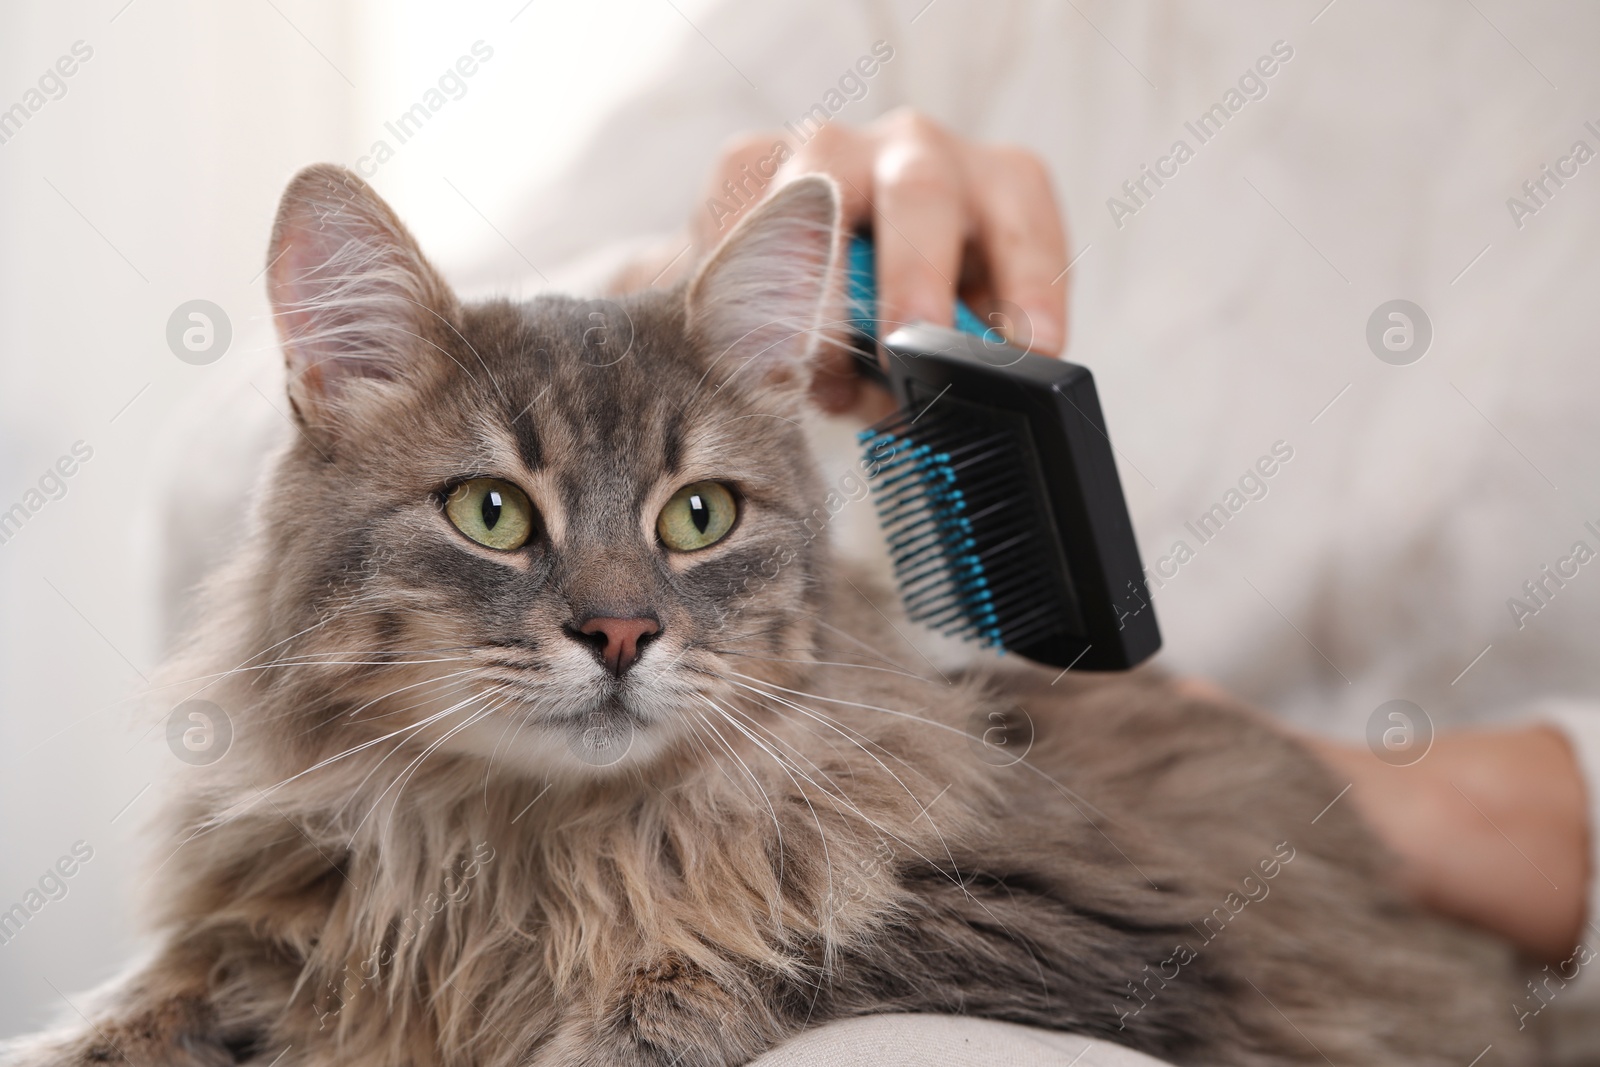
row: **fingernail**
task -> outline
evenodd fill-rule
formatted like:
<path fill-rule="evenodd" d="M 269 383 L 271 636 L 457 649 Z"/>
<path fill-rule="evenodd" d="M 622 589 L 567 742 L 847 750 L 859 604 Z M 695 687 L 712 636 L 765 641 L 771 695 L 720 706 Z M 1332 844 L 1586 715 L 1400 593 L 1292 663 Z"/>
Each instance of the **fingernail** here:
<path fill-rule="evenodd" d="M 902 314 L 899 321 L 907 323 L 924 323 L 936 326 L 951 326 L 954 320 L 954 304 L 936 303 L 909 305 Z"/>

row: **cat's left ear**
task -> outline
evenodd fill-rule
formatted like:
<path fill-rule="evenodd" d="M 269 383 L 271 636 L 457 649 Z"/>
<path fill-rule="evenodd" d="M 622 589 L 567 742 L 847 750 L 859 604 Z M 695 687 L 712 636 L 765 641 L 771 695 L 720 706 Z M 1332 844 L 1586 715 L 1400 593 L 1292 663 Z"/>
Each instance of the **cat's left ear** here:
<path fill-rule="evenodd" d="M 389 206 L 360 178 L 342 167 L 318 163 L 296 174 L 282 196 L 269 250 L 268 290 L 287 365 L 290 398 L 300 419 L 310 428 L 336 434 L 351 402 L 399 383 L 418 382 L 437 372 L 458 307 L 453 295 Z"/>
<path fill-rule="evenodd" d="M 773 390 L 789 402 L 799 404 L 808 390 L 823 329 L 839 317 L 832 312 L 837 294 L 840 198 L 832 179 L 811 174 L 786 184 L 739 222 L 698 271 L 687 289 L 688 328 L 709 356 L 714 379 L 752 380 L 758 387 Z"/>

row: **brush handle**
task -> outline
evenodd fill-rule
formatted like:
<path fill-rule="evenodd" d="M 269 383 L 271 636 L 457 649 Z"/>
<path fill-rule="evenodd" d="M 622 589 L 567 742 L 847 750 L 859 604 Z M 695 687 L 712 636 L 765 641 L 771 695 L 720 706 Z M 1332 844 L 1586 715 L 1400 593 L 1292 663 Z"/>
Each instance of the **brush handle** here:
<path fill-rule="evenodd" d="M 864 337 L 880 342 L 875 279 L 875 251 L 870 239 L 861 233 L 850 236 L 847 246 L 846 281 L 847 314 L 853 328 Z M 958 297 L 954 309 L 954 325 L 958 331 L 985 338 L 990 329 Z M 858 368 L 865 376 L 881 385 L 888 385 L 888 380 L 873 352 L 857 352 Z M 892 324 L 897 328 L 903 324 Z"/>

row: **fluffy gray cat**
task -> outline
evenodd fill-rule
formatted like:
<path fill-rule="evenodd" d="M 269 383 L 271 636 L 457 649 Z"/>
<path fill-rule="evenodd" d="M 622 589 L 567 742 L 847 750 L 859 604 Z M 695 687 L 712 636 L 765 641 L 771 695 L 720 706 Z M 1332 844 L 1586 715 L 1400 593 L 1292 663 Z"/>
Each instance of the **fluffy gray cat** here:
<path fill-rule="evenodd" d="M 202 624 L 170 677 L 188 695 L 215 702 L 234 722 L 234 748 L 210 768 L 184 769 L 159 861 L 150 954 L 58 1031 L 11 1045 L 6 1062 L 33 1067 L 271 1064 L 367 1067 L 740 1064 L 809 1025 L 870 1012 L 959 1012 L 1103 1037 L 1183 1065 L 1526 1063 L 1512 1020 L 1509 954 L 1416 910 L 1389 884 L 1387 861 L 1321 766 L 1300 746 L 1246 710 L 1184 695 L 1150 672 L 1097 680 L 995 662 L 949 677 L 921 671 L 894 634 L 895 600 L 866 575 L 843 575 L 808 521 L 827 495 L 802 427 L 816 347 L 830 320 L 839 243 L 836 189 L 818 176 L 790 183 L 740 222 L 685 287 L 592 304 L 559 297 L 460 305 L 387 206 L 353 174 L 318 165 L 287 188 L 271 243 L 269 280 L 297 427 L 261 489 L 251 533 L 207 591 Z"/>

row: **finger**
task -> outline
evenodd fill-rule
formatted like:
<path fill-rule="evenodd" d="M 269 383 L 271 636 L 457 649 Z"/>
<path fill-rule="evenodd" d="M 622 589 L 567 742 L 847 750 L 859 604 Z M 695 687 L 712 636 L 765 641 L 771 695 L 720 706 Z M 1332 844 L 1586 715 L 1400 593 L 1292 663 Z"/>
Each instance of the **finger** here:
<path fill-rule="evenodd" d="M 818 129 L 804 144 L 800 145 L 778 174 L 780 183 L 806 174 L 821 173 L 834 179 L 841 195 L 841 227 L 846 235 L 861 226 L 870 213 L 873 140 L 870 135 L 847 126 L 828 124 Z M 837 415 L 854 410 L 864 391 L 853 350 L 858 338 L 842 321 L 823 331 L 816 356 L 812 388 L 812 401 L 824 411 Z M 843 312 L 843 278 L 832 305 Z"/>
<path fill-rule="evenodd" d="M 846 367 L 841 370 L 831 370 L 824 366 L 819 366 L 812 379 L 810 393 L 813 404 L 825 413 L 836 415 L 847 413 L 855 407 L 861 393 L 862 381 L 852 368 Z"/>
<path fill-rule="evenodd" d="M 1045 166 L 1033 153 L 1012 147 L 972 149 L 967 157 L 979 242 L 997 299 L 1020 310 L 1025 321 L 1011 325 L 1007 339 L 1041 352 L 1060 354 L 1067 336 L 1065 271 L 1067 238 Z"/>
<path fill-rule="evenodd" d="M 1176 690 L 1185 697 L 1212 702 L 1227 703 L 1232 702 L 1228 692 L 1209 679 L 1197 676 L 1191 676 L 1178 679 L 1173 683 Z"/>
<path fill-rule="evenodd" d="M 780 183 L 805 174 L 819 173 L 831 176 L 840 187 L 842 226 L 848 232 L 865 223 L 870 215 L 874 142 L 872 135 L 850 127 L 831 123 L 822 126 L 805 142 L 797 146 L 779 172 Z"/>
<path fill-rule="evenodd" d="M 879 316 L 887 329 L 917 321 L 947 326 L 952 323 L 961 255 L 967 231 L 968 206 L 961 165 L 947 135 L 927 119 L 912 115 L 884 138 L 873 173 L 873 232 L 877 255 Z"/>

